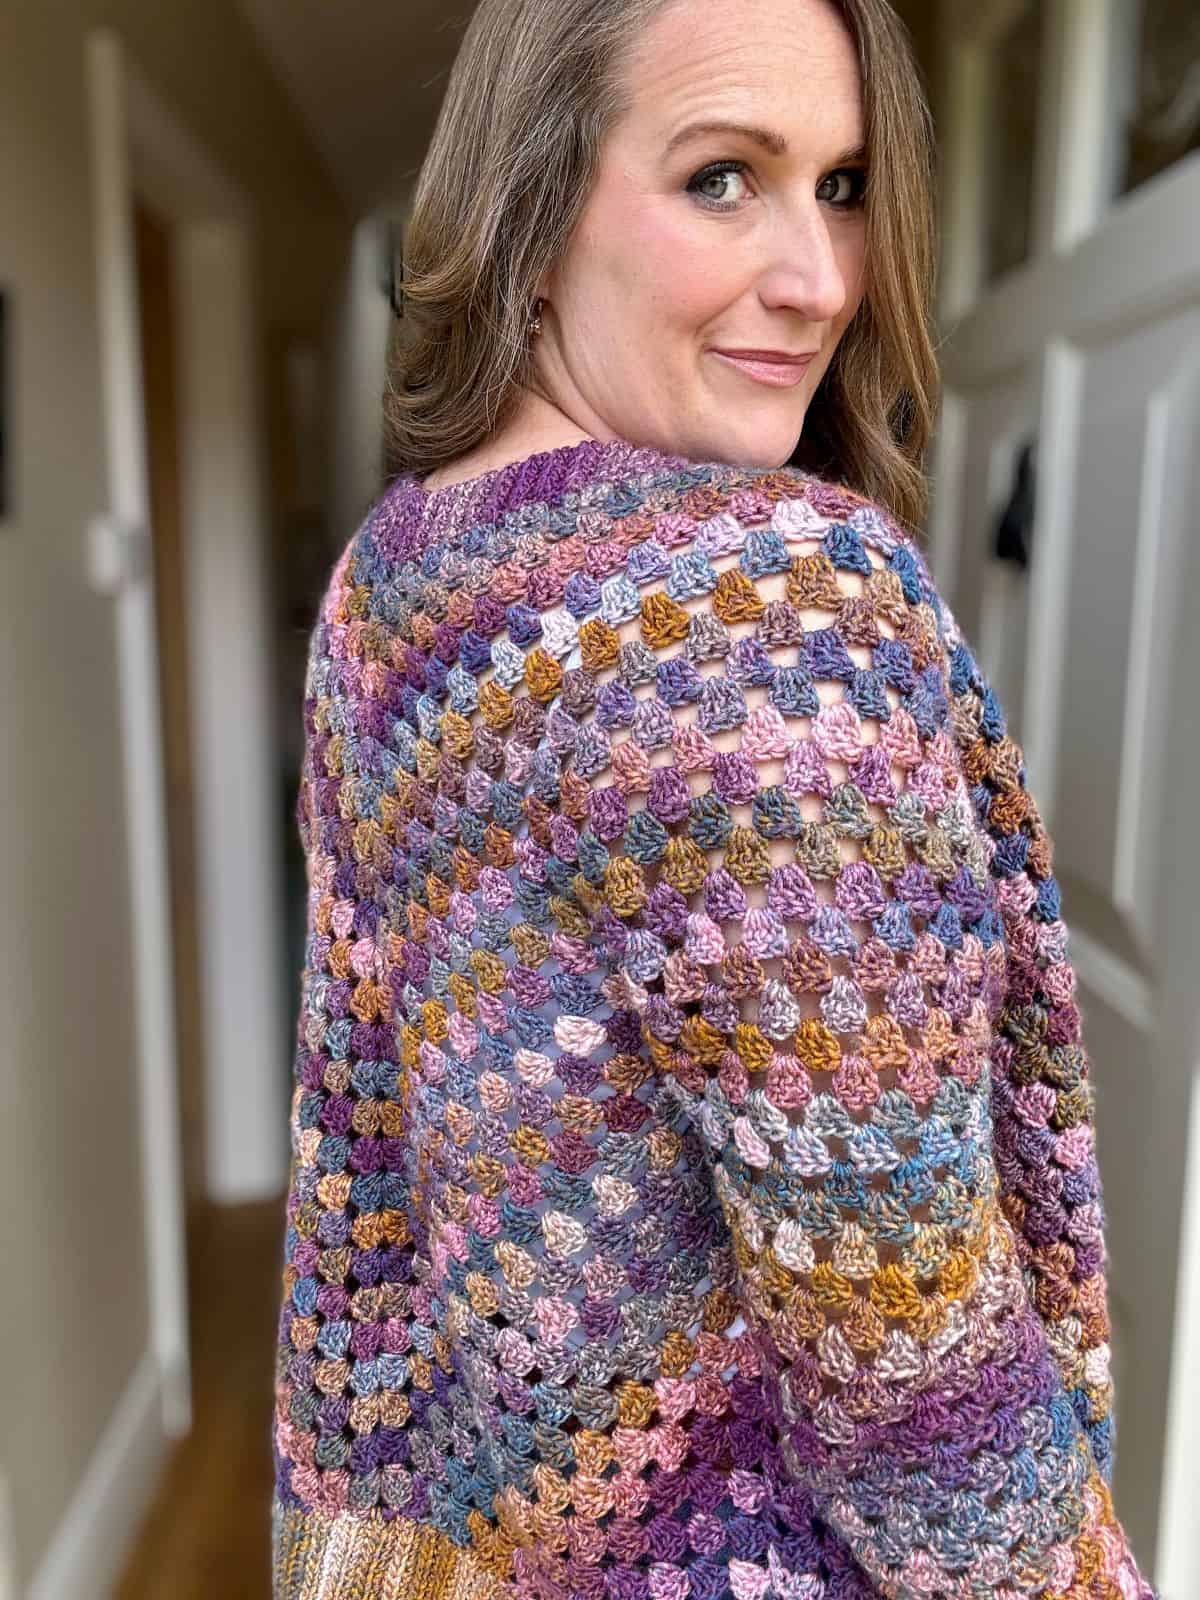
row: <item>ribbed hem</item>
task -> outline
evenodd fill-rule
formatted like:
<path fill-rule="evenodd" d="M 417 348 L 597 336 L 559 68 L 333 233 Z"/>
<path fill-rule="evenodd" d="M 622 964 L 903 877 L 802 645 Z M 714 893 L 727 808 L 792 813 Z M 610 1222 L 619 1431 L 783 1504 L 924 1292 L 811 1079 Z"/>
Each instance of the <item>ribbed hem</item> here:
<path fill-rule="evenodd" d="M 334 1517 L 296 1507 L 286 1507 L 276 1500 L 272 1506 L 273 1600 L 514 1600 L 514 1590 L 481 1567 L 471 1551 L 455 1545 L 435 1528 L 400 1517 L 390 1522 L 344 1513 Z"/>

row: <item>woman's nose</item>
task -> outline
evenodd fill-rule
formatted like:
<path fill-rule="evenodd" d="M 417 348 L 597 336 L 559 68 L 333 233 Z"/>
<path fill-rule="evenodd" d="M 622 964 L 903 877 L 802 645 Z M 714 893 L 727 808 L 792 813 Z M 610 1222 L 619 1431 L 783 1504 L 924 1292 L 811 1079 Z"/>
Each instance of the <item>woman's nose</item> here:
<path fill-rule="evenodd" d="M 776 259 L 760 282 L 760 297 L 769 309 L 789 309 L 798 311 L 810 322 L 834 321 L 844 308 L 847 297 L 847 283 L 826 221 L 819 208 L 791 221 L 785 236 L 781 235 Z"/>

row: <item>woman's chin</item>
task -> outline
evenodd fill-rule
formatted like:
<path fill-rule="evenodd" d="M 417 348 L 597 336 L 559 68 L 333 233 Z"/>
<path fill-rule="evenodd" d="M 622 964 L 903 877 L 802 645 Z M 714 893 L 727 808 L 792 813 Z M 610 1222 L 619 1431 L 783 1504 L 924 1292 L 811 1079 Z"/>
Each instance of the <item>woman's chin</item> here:
<path fill-rule="evenodd" d="M 732 432 L 726 430 L 718 440 L 714 439 L 711 448 L 701 456 L 693 451 L 684 452 L 698 459 L 706 459 L 737 467 L 772 470 L 787 465 L 795 450 L 800 434 L 800 427 L 783 431 L 776 427 L 753 431 L 743 426 Z"/>
<path fill-rule="evenodd" d="M 802 429 L 807 406 L 794 394 L 788 397 L 789 403 L 780 403 L 784 397 L 777 392 L 767 395 L 750 392 L 733 403 L 725 395 L 704 419 L 704 432 L 709 435 L 709 459 L 735 466 L 772 470 L 787 464 L 794 452 Z"/>

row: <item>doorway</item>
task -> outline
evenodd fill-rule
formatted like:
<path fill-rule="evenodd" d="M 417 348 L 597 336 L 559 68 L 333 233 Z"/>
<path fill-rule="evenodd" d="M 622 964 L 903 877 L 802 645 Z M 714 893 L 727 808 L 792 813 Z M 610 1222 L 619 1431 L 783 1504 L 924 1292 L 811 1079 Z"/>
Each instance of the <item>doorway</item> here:
<path fill-rule="evenodd" d="M 157 1491 L 169 1441 L 187 1434 L 192 1424 L 191 1350 L 187 1302 L 188 1258 L 220 1259 L 184 1218 L 269 1198 L 278 1234 L 287 1158 L 287 1047 L 284 920 L 271 696 L 271 624 L 265 585 L 268 539 L 265 452 L 257 363 L 261 324 L 255 305 L 253 223 L 246 200 L 139 72 L 117 32 L 102 28 L 89 35 L 87 59 L 108 502 L 89 528 L 89 578 L 112 602 L 118 664 L 135 991 L 143 1239 L 150 1285 L 146 1349 L 40 1576 L 39 1594 L 99 1592 L 113 1582 Z M 270 1349 L 262 1348 L 262 1383 L 269 1402 Z"/>

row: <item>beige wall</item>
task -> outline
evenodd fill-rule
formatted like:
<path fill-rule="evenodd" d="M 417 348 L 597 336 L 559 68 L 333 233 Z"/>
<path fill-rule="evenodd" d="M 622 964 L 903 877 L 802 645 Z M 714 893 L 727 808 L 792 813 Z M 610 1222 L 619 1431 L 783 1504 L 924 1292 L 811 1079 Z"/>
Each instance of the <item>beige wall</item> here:
<path fill-rule="evenodd" d="M 145 77 L 251 199 L 260 254 L 263 345 L 283 329 L 324 332 L 346 247 L 347 222 L 302 130 L 230 0 L 164 4 L 161 0 L 5 0 L 0 7 L 0 287 L 8 296 L 10 340 L 9 452 L 15 507 L 0 526 L 0 1301 L 0 1465 L 12 1502 L 17 1593 L 34 1574 L 148 1338 L 133 1033 L 133 997 L 112 602 L 85 587 L 84 524 L 107 504 L 97 344 L 84 41 L 93 23 L 115 26 Z"/>

